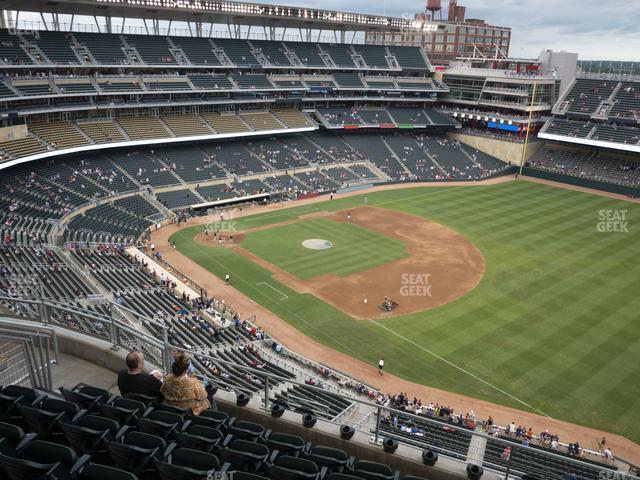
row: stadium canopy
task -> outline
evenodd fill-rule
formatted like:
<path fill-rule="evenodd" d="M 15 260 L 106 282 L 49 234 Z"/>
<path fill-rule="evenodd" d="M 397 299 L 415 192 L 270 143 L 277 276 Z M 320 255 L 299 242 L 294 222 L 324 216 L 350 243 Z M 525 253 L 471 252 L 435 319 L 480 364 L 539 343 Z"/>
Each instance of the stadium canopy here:
<path fill-rule="evenodd" d="M 0 6 L 4 11 L 31 12 L 51 15 L 55 29 L 58 15 L 86 16 L 98 18 L 134 18 L 149 21 L 154 31 L 159 21 L 184 22 L 209 25 L 218 24 L 233 26 L 254 26 L 275 32 L 276 29 L 323 30 L 335 30 L 345 32 L 383 31 L 390 32 L 432 30 L 436 24 L 414 19 L 288 6 L 244 2 L 209 0 L 54 0 L 47 1 L 36 0 L 2 0 Z"/>

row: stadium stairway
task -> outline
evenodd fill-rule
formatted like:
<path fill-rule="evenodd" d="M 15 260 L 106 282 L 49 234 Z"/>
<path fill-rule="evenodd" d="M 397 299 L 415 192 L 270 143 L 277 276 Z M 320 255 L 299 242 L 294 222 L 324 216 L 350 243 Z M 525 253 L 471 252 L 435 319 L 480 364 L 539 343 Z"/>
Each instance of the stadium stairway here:
<path fill-rule="evenodd" d="M 399 165 L 401 165 L 404 170 L 406 174 L 410 176 L 414 174 L 411 172 L 400 158 L 389 144 L 384 137 L 385 136 L 381 136 L 382 141 L 395 160 L 397 161 Z"/>

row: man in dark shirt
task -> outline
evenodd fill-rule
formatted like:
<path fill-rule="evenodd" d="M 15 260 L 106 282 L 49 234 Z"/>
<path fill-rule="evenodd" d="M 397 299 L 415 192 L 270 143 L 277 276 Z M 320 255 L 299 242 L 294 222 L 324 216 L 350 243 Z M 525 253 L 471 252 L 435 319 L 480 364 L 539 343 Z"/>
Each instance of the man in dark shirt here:
<path fill-rule="evenodd" d="M 125 360 L 127 368 L 122 370 L 118 373 L 118 386 L 121 393 L 124 396 L 129 393 L 140 394 L 153 397 L 161 397 L 160 388 L 162 384 L 158 378 L 143 371 L 144 367 L 144 357 L 142 353 L 134 351 L 128 354 Z"/>

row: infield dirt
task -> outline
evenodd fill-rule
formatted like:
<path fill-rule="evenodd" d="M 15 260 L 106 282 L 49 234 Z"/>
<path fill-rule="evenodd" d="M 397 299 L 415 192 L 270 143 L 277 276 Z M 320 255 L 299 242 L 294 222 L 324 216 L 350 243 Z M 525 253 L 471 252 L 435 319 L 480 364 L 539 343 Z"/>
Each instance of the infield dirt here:
<path fill-rule="evenodd" d="M 318 212 L 303 216 L 295 220 L 259 227 L 234 235 L 233 243 L 225 242 L 222 248 L 232 248 L 255 263 L 273 272 L 274 279 L 300 293 L 310 293 L 357 319 L 377 318 L 408 314 L 433 308 L 451 301 L 467 293 L 479 283 L 485 271 L 485 263 L 481 252 L 468 240 L 449 228 L 413 215 L 376 207 L 361 207 L 350 210 L 351 220 L 347 216 L 347 211 L 333 212 Z M 256 231 L 298 222 L 319 216 L 338 222 L 353 222 L 362 227 L 399 240 L 405 245 L 408 256 L 382 265 L 345 276 L 329 274 L 303 280 L 242 247 L 242 241 L 246 235 Z M 196 241 L 210 247 L 222 245 L 212 236 L 201 234 L 196 237 Z M 399 305 L 391 312 L 386 312 L 379 307 L 387 296 Z M 353 244 L 352 249 L 358 249 L 359 245 Z"/>

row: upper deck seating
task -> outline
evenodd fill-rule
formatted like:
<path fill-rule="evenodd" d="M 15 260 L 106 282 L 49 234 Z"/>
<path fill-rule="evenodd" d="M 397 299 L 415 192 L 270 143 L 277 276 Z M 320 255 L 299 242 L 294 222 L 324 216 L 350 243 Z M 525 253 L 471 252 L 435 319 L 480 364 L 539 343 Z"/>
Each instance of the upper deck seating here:
<path fill-rule="evenodd" d="M 181 49 L 191 63 L 195 65 L 202 65 L 217 66 L 222 64 L 216 55 L 213 50 L 213 45 L 207 38 L 193 37 L 184 37 L 170 37 L 174 45 Z"/>
<path fill-rule="evenodd" d="M 170 50 L 167 38 L 162 36 L 140 35 L 126 35 L 125 40 L 129 46 L 135 48 L 137 52 L 145 63 L 149 65 L 167 65 L 176 64 L 177 61 Z"/>
<path fill-rule="evenodd" d="M 124 52 L 120 35 L 103 33 L 99 34 L 95 33 L 90 33 L 74 32 L 73 35 L 80 44 L 86 47 L 90 52 L 93 58 L 97 63 L 107 65 L 119 65 L 128 63 L 128 59 Z"/>

